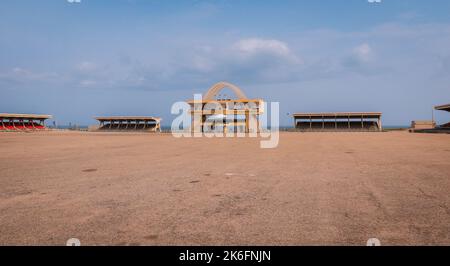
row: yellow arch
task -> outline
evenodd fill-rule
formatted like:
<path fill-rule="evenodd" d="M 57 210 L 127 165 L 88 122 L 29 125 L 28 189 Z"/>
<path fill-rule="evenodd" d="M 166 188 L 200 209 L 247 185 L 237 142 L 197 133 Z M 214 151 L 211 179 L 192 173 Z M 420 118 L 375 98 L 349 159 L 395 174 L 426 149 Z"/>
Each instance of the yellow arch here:
<path fill-rule="evenodd" d="M 206 93 L 203 98 L 205 100 L 214 100 L 214 96 L 221 90 L 226 87 L 231 89 L 236 95 L 239 99 L 244 99 L 248 98 L 246 96 L 240 88 L 233 84 L 226 82 L 219 82 L 210 87 L 209 89 Z"/>

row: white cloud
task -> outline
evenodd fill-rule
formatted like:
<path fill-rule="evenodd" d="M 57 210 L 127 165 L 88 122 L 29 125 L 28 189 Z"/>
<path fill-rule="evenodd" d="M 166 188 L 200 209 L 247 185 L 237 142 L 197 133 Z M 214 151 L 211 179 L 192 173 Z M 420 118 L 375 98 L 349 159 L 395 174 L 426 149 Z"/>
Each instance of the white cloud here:
<path fill-rule="evenodd" d="M 93 80 L 81 80 L 80 83 L 81 86 L 85 87 L 89 87 L 93 86 L 97 84 L 97 82 Z"/>
<path fill-rule="evenodd" d="M 354 72 L 365 75 L 375 75 L 379 73 L 386 67 L 381 65 L 376 60 L 374 51 L 371 45 L 367 43 L 362 43 L 362 44 L 352 47 L 349 53 L 348 50 L 338 61 L 337 68 L 334 69 L 341 75 L 349 71 Z"/>
<path fill-rule="evenodd" d="M 97 70 L 98 68 L 97 64 L 94 63 L 89 61 L 84 61 L 80 63 L 76 66 L 76 69 L 82 72 L 91 72 Z"/>
<path fill-rule="evenodd" d="M 262 53 L 269 53 L 281 55 L 286 56 L 290 56 L 291 52 L 287 45 L 283 42 L 278 40 L 270 39 L 264 39 L 253 38 L 249 39 L 243 39 L 237 42 L 233 46 L 233 48 L 240 52 L 252 54 L 264 52 Z"/>
<path fill-rule="evenodd" d="M 208 36 L 202 39 L 202 35 L 190 37 L 196 41 L 188 43 L 182 38 L 173 40 L 163 47 L 131 49 L 125 53 L 126 60 L 121 59 L 111 52 L 109 61 L 78 54 L 78 58 L 88 58 L 83 61 L 73 62 L 65 69 L 58 70 L 59 76 L 53 79 L 68 85 L 97 88 L 113 88 L 124 89 L 131 88 L 152 89 L 191 88 L 221 80 L 227 80 L 241 84 L 282 83 L 328 79 L 355 75 L 372 76 L 403 73 L 405 69 L 431 75 L 431 71 L 443 71 L 448 68 L 448 50 L 450 26 L 445 24 L 421 25 L 406 25 L 399 23 L 382 24 L 363 32 L 343 32 L 332 30 L 322 30 L 306 31 L 288 39 L 259 38 Z M 48 73 L 36 73 L 19 67 L 0 74 L 0 78 L 7 82 L 53 77 Z"/>
<path fill-rule="evenodd" d="M 208 72 L 214 70 L 215 66 L 214 62 L 210 59 L 206 57 L 202 56 L 196 56 L 193 58 L 192 65 L 193 67 L 198 70 L 204 72 Z"/>
<path fill-rule="evenodd" d="M 19 67 L 14 67 L 0 74 L 0 81 L 6 81 L 15 83 L 36 82 L 51 82 L 56 81 L 59 77 L 59 75 L 53 72 L 36 72 L 25 68 Z"/>
<path fill-rule="evenodd" d="M 243 38 L 234 41 L 230 40 L 222 42 L 206 42 L 202 44 L 196 44 L 192 47 L 187 46 L 179 49 L 182 53 L 177 53 L 167 60 L 168 64 L 162 67 L 146 65 L 145 63 L 139 65 L 134 71 L 142 73 L 150 80 L 156 80 L 153 84 L 158 83 L 163 84 L 167 87 L 180 87 L 179 83 L 184 84 L 187 82 L 194 84 L 201 83 L 205 84 L 212 83 L 218 80 L 228 80 L 241 83 L 286 82 L 287 80 L 298 79 L 295 73 L 302 65 L 302 61 L 299 58 L 289 47 L 287 43 L 273 39 Z"/>
<path fill-rule="evenodd" d="M 353 54 L 357 60 L 358 60 L 361 62 L 369 62 L 373 57 L 373 51 L 370 45 L 366 43 L 364 43 L 358 46 L 353 49 Z"/>
<path fill-rule="evenodd" d="M 25 69 L 19 67 L 15 67 L 12 69 L 12 73 L 13 73 L 20 76 L 31 76 L 32 74 L 31 72 Z"/>

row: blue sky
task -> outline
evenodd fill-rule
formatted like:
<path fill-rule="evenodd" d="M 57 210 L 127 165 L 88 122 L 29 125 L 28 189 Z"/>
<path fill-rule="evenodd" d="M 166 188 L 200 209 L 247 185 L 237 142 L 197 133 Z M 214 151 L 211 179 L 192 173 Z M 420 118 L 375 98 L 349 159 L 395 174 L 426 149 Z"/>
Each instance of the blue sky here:
<path fill-rule="evenodd" d="M 169 113 L 173 102 L 192 98 L 194 93 L 203 93 L 216 82 L 223 80 L 237 84 L 251 97 L 280 102 L 281 125 L 291 125 L 292 120 L 288 113 L 299 112 L 344 111 L 382 111 L 385 125 L 408 125 L 412 119 L 430 119 L 432 106 L 450 102 L 450 1 L 386 0 L 376 4 L 361 0 L 250 1 L 229 0 L 207 1 L 83 0 L 79 3 L 70 3 L 66 0 L 3 0 L 0 5 L 0 112 L 37 113 L 52 113 L 59 124 L 76 123 L 86 125 L 95 123 L 92 117 L 98 115 L 150 115 L 163 117 L 163 124 L 170 124 L 174 116 Z M 436 117 L 440 123 L 450 120 L 450 115 L 436 112 Z"/>

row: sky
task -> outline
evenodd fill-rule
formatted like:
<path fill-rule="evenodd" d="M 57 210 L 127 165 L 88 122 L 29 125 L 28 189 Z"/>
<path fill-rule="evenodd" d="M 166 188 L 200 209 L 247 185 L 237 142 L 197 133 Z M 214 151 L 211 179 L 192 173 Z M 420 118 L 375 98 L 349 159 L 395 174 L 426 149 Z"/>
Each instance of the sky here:
<path fill-rule="evenodd" d="M 220 81 L 228 81 L 238 86 L 251 98 L 280 102 L 280 125 L 293 125 L 292 112 L 383 111 L 383 125 L 409 125 L 412 120 L 431 119 L 433 106 L 450 103 L 450 0 L 383 0 L 379 3 L 363 0 L 198 0 L 194 1 L 132 0 L 78 0 L 2 0 L 0 5 L 0 112 L 52 114 L 57 123 L 86 125 L 95 124 L 94 116 L 115 115 L 146 115 L 163 117 L 162 125 L 170 125 L 174 117 L 170 112 L 173 103 L 193 98 L 193 93 L 205 93 L 210 86 Z M 434 112 L 438 123 L 450 122 L 450 113 Z"/>

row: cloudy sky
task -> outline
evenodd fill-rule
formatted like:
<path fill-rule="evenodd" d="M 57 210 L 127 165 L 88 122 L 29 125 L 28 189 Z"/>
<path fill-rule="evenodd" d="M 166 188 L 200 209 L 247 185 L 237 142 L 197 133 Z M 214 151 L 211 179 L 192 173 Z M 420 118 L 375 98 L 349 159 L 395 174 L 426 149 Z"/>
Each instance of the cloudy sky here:
<path fill-rule="evenodd" d="M 291 125 L 293 119 L 287 114 L 295 112 L 346 111 L 383 111 L 385 125 L 408 125 L 412 119 L 431 119 L 432 105 L 450 103 L 450 0 L 384 0 L 380 3 L 371 3 L 367 0 L 298 0 L 294 1 L 266 0 L 168 1 L 158 0 L 81 0 L 80 4 L 65 0 L 2 0 L 0 4 L 0 112 L 37 113 L 52 113 L 59 124 L 75 123 L 85 125 L 96 123 L 91 117 L 98 115 L 148 115 L 161 116 L 165 125 L 170 124 L 174 116 L 170 114 L 171 103 L 192 98 L 194 93 L 203 93 L 217 81 L 229 81 L 241 87 L 249 97 L 280 102 L 281 125 Z M 437 112 L 436 117 L 441 123 L 450 119 L 450 115 Z"/>

